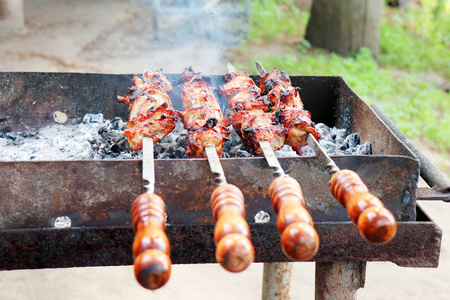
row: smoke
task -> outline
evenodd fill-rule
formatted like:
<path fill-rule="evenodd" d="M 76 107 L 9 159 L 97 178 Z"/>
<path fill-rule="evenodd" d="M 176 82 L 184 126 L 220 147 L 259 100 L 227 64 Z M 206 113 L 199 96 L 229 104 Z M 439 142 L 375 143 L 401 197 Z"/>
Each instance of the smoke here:
<path fill-rule="evenodd" d="M 154 46 L 150 54 L 158 57 L 159 66 L 155 66 L 153 61 L 152 66 L 142 66 L 149 69 L 164 68 L 164 72 L 171 73 L 179 73 L 186 67 L 191 66 L 197 71 L 206 74 L 225 74 L 227 61 L 223 58 L 229 47 L 237 45 L 247 37 L 249 25 L 249 16 L 243 1 L 197 0 L 179 1 L 160 1 L 160 6 L 149 10 L 155 25 L 150 28 Z M 136 1 L 134 1 L 143 7 L 144 3 Z M 146 2 L 147 8 L 151 3 Z"/>

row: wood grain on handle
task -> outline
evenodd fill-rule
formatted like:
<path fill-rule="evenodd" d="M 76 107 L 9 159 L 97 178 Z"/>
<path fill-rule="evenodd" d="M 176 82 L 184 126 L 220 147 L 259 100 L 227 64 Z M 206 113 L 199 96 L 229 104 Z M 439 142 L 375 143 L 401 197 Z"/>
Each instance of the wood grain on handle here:
<path fill-rule="evenodd" d="M 372 243 L 377 244 L 384 244 L 392 240 L 396 233 L 397 229 L 397 224 L 395 218 L 390 211 L 386 209 L 380 199 L 370 193 L 367 187 L 356 173 L 350 170 L 341 170 L 333 175 L 330 181 L 330 191 L 343 207 L 347 209 L 348 215 L 352 222 L 358 226 L 358 229 L 363 238 Z"/>
<path fill-rule="evenodd" d="M 164 286 L 169 280 L 171 271 L 170 246 L 168 238 L 164 231 L 166 227 L 165 216 L 165 206 L 164 202 L 157 194 L 143 193 L 133 203 L 131 210 L 132 214 L 133 228 L 136 233 L 132 248 L 133 258 L 135 259 L 134 266 L 135 276 L 140 285 L 147 289 L 154 290 Z"/>
<path fill-rule="evenodd" d="M 214 218 L 216 222 L 214 233 L 214 238 L 216 246 L 216 260 L 227 270 L 231 272 L 240 272 L 246 269 L 254 260 L 254 248 L 250 239 L 250 230 L 248 224 L 245 219 L 244 197 L 240 189 L 233 185 L 229 184 L 225 184 L 217 187 L 213 192 L 210 199 Z"/>
<path fill-rule="evenodd" d="M 301 261 L 305 261 L 314 257 L 318 250 L 319 246 L 319 237 L 313 226 L 313 220 L 309 213 L 304 206 L 305 202 L 300 185 L 294 178 L 287 176 L 283 176 L 274 180 L 269 188 L 269 195 L 274 209 L 277 214 L 277 228 L 281 238 L 281 245 L 284 252 L 287 256 L 293 260 Z"/>

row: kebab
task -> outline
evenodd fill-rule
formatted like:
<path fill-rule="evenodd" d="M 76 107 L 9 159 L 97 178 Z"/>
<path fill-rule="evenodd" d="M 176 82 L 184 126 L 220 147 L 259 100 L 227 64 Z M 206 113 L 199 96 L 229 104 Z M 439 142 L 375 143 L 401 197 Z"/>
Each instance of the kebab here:
<path fill-rule="evenodd" d="M 285 95 L 298 94 L 298 90 L 292 87 L 288 75 L 283 72 L 279 74 L 275 67 L 271 72 L 266 72 L 260 63 L 256 63 L 257 68 L 261 75 L 260 80 L 260 88 L 269 95 L 280 98 L 280 120 L 284 124 L 287 135 L 288 136 L 286 140 L 291 142 L 294 147 L 300 147 L 306 144 L 310 145 L 314 150 L 319 158 L 325 166 L 331 176 L 330 183 L 330 190 L 333 195 L 343 207 L 347 209 L 348 214 L 352 222 L 357 226 L 359 231 L 363 238 L 372 243 L 377 244 L 384 244 L 390 241 L 395 236 L 397 228 L 396 220 L 390 211 L 385 208 L 381 200 L 369 192 L 367 187 L 358 175 L 358 174 L 350 170 L 340 170 L 330 157 L 326 153 L 317 141 L 317 137 L 306 122 L 301 122 L 302 117 L 297 117 L 299 114 L 306 115 L 300 111 L 304 107 L 299 105 L 299 95 L 296 101 L 291 101 L 292 98 L 283 96 Z M 295 134 L 296 138 L 289 138 L 289 134 Z"/>
<path fill-rule="evenodd" d="M 315 256 L 319 247 L 319 237 L 313 226 L 313 221 L 306 208 L 300 185 L 295 179 L 285 174 L 274 153 L 274 149 L 282 148 L 284 141 L 284 132 L 281 124 L 274 124 L 274 115 L 273 110 L 279 107 L 279 100 L 274 98 L 270 99 L 260 95 L 260 89 L 256 87 L 252 79 L 244 72 L 236 72 L 232 66 L 228 65 L 229 72 L 225 77 L 226 84 L 219 91 L 224 95 L 233 111 L 233 125 L 247 149 L 254 153 L 262 152 L 270 167 L 274 169 L 274 173 L 277 178 L 272 183 L 269 188 L 269 196 L 277 216 L 277 228 L 281 238 L 282 249 L 287 256 L 294 260 L 308 260 Z M 261 107 L 260 103 L 265 103 L 266 107 Z"/>
<path fill-rule="evenodd" d="M 160 71 L 146 71 L 141 78 L 133 76 L 133 87 L 128 89 L 129 94 L 124 97 L 118 97 L 118 100 L 128 105 L 130 112 L 127 128 L 123 133 L 128 139 L 130 146 L 134 151 L 143 148 L 143 179 L 148 182 L 145 186 L 145 192 L 135 199 L 131 209 L 133 225 L 133 229 L 136 233 L 132 248 L 135 276 L 140 285 L 147 289 L 154 290 L 164 286 L 170 278 L 171 269 L 170 248 L 169 241 L 164 231 L 166 227 L 165 214 L 165 203 L 158 195 L 154 194 L 154 185 L 155 181 L 153 143 L 161 140 L 174 129 L 177 116 L 168 95 L 173 89 L 172 85 Z"/>
<path fill-rule="evenodd" d="M 181 75 L 181 98 L 183 102 L 184 111 L 181 115 L 185 128 L 188 130 L 186 155 L 191 158 L 207 158 L 212 172 L 215 173 L 217 186 L 210 198 L 213 215 L 215 221 L 214 238 L 216 246 L 216 260 L 227 270 L 231 272 L 239 272 L 245 270 L 254 260 L 254 249 L 250 239 L 250 230 L 245 218 L 244 197 L 240 189 L 233 185 L 227 183 L 219 158 L 223 153 L 223 148 L 225 141 L 229 134 L 229 120 L 223 117 L 221 110 L 210 83 L 209 77 L 194 72 L 191 68 L 187 68 Z"/>
<path fill-rule="evenodd" d="M 168 94 L 172 92 L 173 88 L 167 77 L 162 74 L 160 70 L 154 71 L 146 71 L 141 78 L 134 75 L 132 80 L 133 86 L 128 89 L 128 95 L 123 97 L 118 96 L 119 101 L 127 104 L 130 112 L 128 121 L 126 125 L 127 129 L 123 133 L 128 139 L 131 149 L 136 151 L 142 148 L 144 136 L 151 138 L 155 143 L 160 141 L 172 131 L 175 127 L 175 123 L 178 116 L 173 107 Z"/>

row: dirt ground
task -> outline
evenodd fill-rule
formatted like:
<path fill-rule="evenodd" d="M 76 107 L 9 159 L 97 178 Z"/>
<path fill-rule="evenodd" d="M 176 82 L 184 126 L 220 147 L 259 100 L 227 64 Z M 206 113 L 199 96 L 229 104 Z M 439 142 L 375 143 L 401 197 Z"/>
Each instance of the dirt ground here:
<path fill-rule="evenodd" d="M 142 0 L 125 1 L 25 0 L 25 15 L 27 32 L 21 35 L 10 36 L 0 40 L 0 71 L 30 71 L 116 73 L 140 73 L 145 69 L 163 68 L 167 73 L 178 73 L 185 67 L 191 65 L 207 74 L 223 74 L 226 70 L 226 62 L 233 59 L 226 50 L 234 44 L 232 38 L 223 42 L 216 40 L 221 32 L 203 34 L 203 38 L 194 41 L 192 31 L 205 31 L 184 24 L 207 23 L 203 18 L 190 19 L 186 16 L 162 16 L 159 41 L 153 40 L 151 2 Z M 171 280 L 163 289 L 153 292 L 142 289 L 134 280 L 132 266 L 8 271 L 0 272 L 0 300 L 51 299 L 139 299 L 143 298 L 166 299 L 261 299 L 262 264 L 254 264 L 245 272 L 238 274 L 227 273 L 216 264 L 208 265 L 174 265 Z M 390 263 L 368 263 L 365 288 L 358 292 L 359 299 L 446 299 L 450 293 L 448 278 L 450 272 L 450 241 L 445 234 L 450 231 L 449 205 L 442 202 L 421 202 L 422 206 L 443 230 L 440 264 L 437 269 L 402 268 Z M 314 299 L 314 263 L 294 263 L 291 295 L 292 299 Z M 435 164 L 448 166 L 447 160 L 436 153 L 424 148 L 426 154 Z"/>

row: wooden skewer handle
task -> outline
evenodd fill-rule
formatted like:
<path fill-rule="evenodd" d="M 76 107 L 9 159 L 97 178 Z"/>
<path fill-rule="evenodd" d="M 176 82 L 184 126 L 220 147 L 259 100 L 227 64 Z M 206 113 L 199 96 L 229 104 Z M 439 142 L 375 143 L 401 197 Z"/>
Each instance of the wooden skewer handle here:
<path fill-rule="evenodd" d="M 135 276 L 140 285 L 147 289 L 154 290 L 164 286 L 168 281 L 170 277 L 172 263 L 170 257 L 170 244 L 164 230 L 166 226 L 165 217 L 165 203 L 157 194 L 143 193 L 133 203 L 131 210 L 133 223 L 133 228 L 136 233 L 132 248 L 133 258 L 135 259 L 134 266 Z"/>
<path fill-rule="evenodd" d="M 314 257 L 318 250 L 319 246 L 319 237 L 313 226 L 313 221 L 311 216 L 304 206 L 305 202 L 300 185 L 294 178 L 287 176 L 282 176 L 274 180 L 269 188 L 269 195 L 274 209 L 277 214 L 277 229 L 281 237 L 281 245 L 284 252 L 287 256 L 293 260 L 301 261 L 305 261 Z"/>
<path fill-rule="evenodd" d="M 210 199 L 214 218 L 216 222 L 214 233 L 214 238 L 216 246 L 216 260 L 227 270 L 231 272 L 240 272 L 246 269 L 254 260 L 254 248 L 251 242 L 250 228 L 244 217 L 245 212 L 244 203 L 244 197 L 240 189 L 233 185 L 229 184 L 225 184 L 217 187 L 213 192 Z"/>
<path fill-rule="evenodd" d="M 367 187 L 358 175 L 354 172 L 350 170 L 341 170 L 334 174 L 330 180 L 330 191 L 343 207 L 347 209 L 348 214 L 352 222 L 357 225 L 359 231 L 363 238 L 372 243 L 377 244 L 383 244 L 392 240 L 396 233 L 397 229 L 397 224 L 395 218 L 390 211 L 386 209 L 380 199 L 370 193 Z"/>

